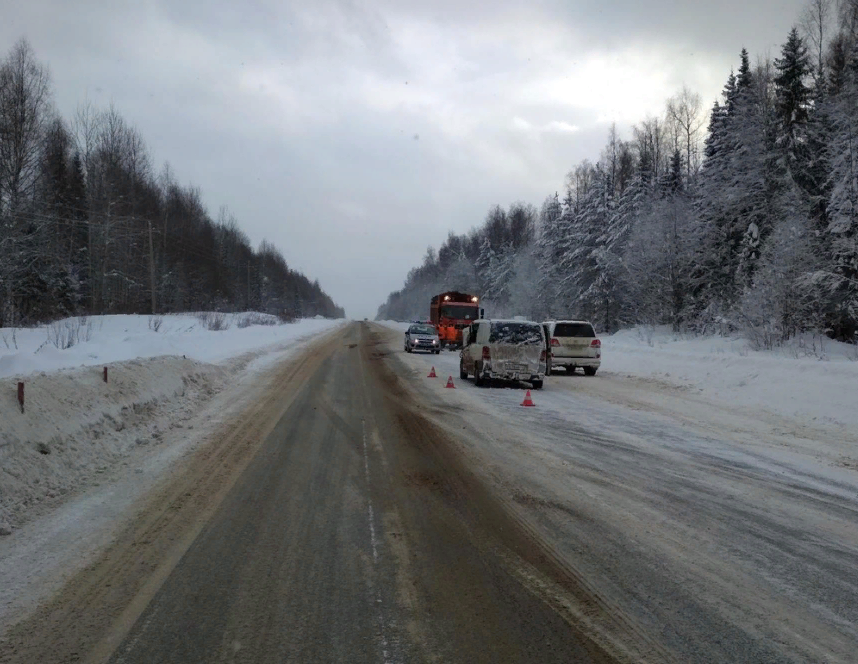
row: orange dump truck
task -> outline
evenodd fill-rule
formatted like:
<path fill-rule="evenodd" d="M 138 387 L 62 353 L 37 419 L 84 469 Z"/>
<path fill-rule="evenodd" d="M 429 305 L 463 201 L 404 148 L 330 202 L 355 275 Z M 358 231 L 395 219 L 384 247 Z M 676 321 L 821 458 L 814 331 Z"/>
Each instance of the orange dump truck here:
<path fill-rule="evenodd" d="M 441 345 L 448 347 L 462 346 L 462 330 L 467 327 L 475 320 L 481 318 L 482 314 L 478 296 L 454 291 L 450 291 L 434 296 L 431 301 L 430 312 L 430 319 L 437 329 Z"/>

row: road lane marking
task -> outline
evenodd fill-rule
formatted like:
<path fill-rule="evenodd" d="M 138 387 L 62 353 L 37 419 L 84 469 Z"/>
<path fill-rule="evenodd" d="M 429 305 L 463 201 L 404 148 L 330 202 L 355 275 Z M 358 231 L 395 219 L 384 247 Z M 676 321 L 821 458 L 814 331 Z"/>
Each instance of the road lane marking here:
<path fill-rule="evenodd" d="M 366 422 L 362 418 L 362 442 L 365 476 L 367 484 L 367 497 L 369 532 L 373 558 L 373 565 L 377 567 L 379 558 L 378 551 L 378 543 L 375 526 L 375 516 L 372 502 L 369 463 L 369 456 L 367 443 Z M 379 637 L 381 642 L 382 656 L 384 664 L 394 664 L 389 655 L 385 627 L 385 620 L 382 600 L 380 591 L 375 587 L 375 583 L 371 582 L 378 611 L 378 621 Z"/>

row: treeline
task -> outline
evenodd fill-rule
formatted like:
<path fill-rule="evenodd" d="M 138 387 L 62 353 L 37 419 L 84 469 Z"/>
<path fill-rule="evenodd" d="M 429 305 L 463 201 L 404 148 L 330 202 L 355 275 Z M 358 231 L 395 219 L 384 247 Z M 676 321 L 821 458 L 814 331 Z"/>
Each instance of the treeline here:
<path fill-rule="evenodd" d="M 664 115 L 640 122 L 626 141 L 612 127 L 606 147 L 597 163 L 583 162 L 567 176 L 565 196 L 549 195 L 539 211 L 518 203 L 507 211 L 494 207 L 481 227 L 464 236 L 450 235 L 438 251 L 429 250 L 421 266 L 410 271 L 402 290 L 391 294 L 377 316 L 401 319 L 426 316 L 429 294 L 452 288 L 481 293 L 490 315 L 524 315 L 533 318 L 586 317 L 607 333 L 632 324 L 667 324 L 680 331 L 742 331 L 761 347 L 772 347 L 804 331 L 822 331 L 835 338 L 855 341 L 858 328 L 858 0 L 848 0 L 835 7 L 826 0 L 813 0 L 798 26 L 789 33 L 778 58 L 751 63 L 745 49 L 706 120 L 699 96 L 685 89 L 667 102 Z"/>
<path fill-rule="evenodd" d="M 317 284 L 288 266 L 282 255 L 267 241 L 255 250 L 226 207 L 213 219 L 203 204 L 199 190 L 179 184 L 167 164 L 156 175 L 142 135 L 113 108 L 99 109 L 84 103 L 69 121 L 59 116 L 53 107 L 51 84 L 47 68 L 38 62 L 26 40 L 19 41 L 0 64 L 0 327 L 35 323 L 67 315 L 121 313 L 164 313 L 203 310 L 259 310 L 290 318 L 320 315 L 339 318 L 345 314 Z"/>

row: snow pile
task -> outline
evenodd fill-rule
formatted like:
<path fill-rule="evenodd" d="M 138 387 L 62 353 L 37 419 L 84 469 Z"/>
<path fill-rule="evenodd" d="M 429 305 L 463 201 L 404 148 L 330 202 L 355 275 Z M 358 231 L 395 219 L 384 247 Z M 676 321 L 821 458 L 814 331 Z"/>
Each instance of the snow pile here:
<path fill-rule="evenodd" d="M 155 317 L 126 315 L 70 319 L 35 329 L 0 329 L 0 527 L 18 526 L 39 511 L 38 506 L 56 503 L 79 487 L 97 482 L 110 470 L 131 457 L 135 451 L 160 444 L 166 431 L 183 426 L 218 390 L 235 383 L 239 373 L 256 373 L 290 352 L 302 341 L 310 340 L 338 326 L 342 321 L 312 319 L 284 325 L 275 317 L 252 312 L 241 314 L 209 314 Z M 21 379 L 25 384 L 25 413 L 19 411 L 16 383 Z M 108 383 L 103 382 L 103 366 L 108 367 Z"/>
<path fill-rule="evenodd" d="M 104 384 L 101 370 L 92 367 L 31 376 L 26 381 L 25 412 L 21 413 L 13 389 L 0 390 L 0 522 L 18 526 L 32 509 L 66 495 L 80 485 L 96 481 L 99 475 L 127 457 L 138 446 L 159 445 L 164 429 L 178 426 L 192 415 L 198 404 L 212 396 L 223 382 L 225 369 L 175 356 L 108 364 L 108 382 Z"/>
<path fill-rule="evenodd" d="M 342 322 L 328 319 L 307 319 L 290 324 L 281 325 L 276 317 L 258 313 L 222 314 L 212 312 L 197 315 L 191 314 L 156 316 L 118 315 L 68 319 L 45 326 L 29 329 L 0 328 L 0 377 L 23 376 L 40 371 L 54 371 L 72 367 L 105 364 L 133 359 L 171 355 L 184 356 L 202 362 L 216 363 L 244 353 L 289 342 L 328 330 Z"/>
<path fill-rule="evenodd" d="M 746 340 L 736 337 L 676 335 L 666 328 L 639 327 L 600 337 L 603 344 L 602 371 L 655 379 L 677 385 L 716 401 L 747 409 L 761 409 L 777 414 L 851 430 L 858 430 L 855 388 L 858 382 L 858 347 L 813 336 L 796 340 L 790 346 L 771 351 L 752 351 Z"/>

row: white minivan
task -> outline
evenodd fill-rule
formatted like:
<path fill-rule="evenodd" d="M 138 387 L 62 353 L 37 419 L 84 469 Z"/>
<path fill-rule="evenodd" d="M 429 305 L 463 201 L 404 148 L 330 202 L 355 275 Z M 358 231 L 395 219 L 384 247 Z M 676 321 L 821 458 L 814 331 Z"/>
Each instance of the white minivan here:
<path fill-rule="evenodd" d="M 543 386 L 546 364 L 546 341 L 541 324 L 532 321 L 510 320 L 477 320 L 464 330 L 463 347 L 460 353 L 460 378 L 464 380 L 470 375 L 474 376 L 476 386 L 482 385 L 490 379 L 530 382 L 535 390 Z"/>
<path fill-rule="evenodd" d="M 551 373 L 555 372 L 558 367 L 563 367 L 569 373 L 573 373 L 577 367 L 581 367 L 586 375 L 591 376 L 595 375 L 601 363 L 601 341 L 597 338 L 592 324 L 588 321 L 572 320 L 548 321 L 543 323 L 547 331 L 549 339 Z"/>

